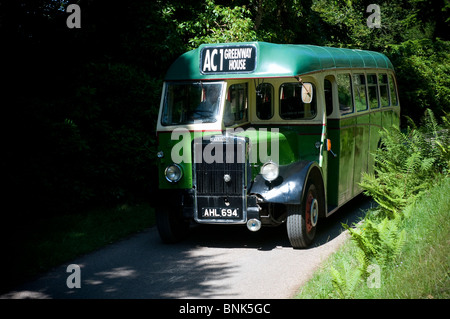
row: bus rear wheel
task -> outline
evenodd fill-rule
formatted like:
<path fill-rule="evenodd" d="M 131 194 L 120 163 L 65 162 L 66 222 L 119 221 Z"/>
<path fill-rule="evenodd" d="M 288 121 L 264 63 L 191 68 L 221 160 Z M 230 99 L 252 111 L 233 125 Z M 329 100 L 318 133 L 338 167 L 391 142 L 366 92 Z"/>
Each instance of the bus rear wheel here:
<path fill-rule="evenodd" d="M 179 242 L 185 237 L 186 237 L 189 231 L 189 227 L 190 223 L 189 220 L 185 220 L 182 215 L 181 209 L 168 206 L 170 207 L 158 207 L 156 210 L 156 223 L 159 234 L 163 242 L 168 244 L 173 243 Z"/>
<path fill-rule="evenodd" d="M 306 186 L 306 192 L 305 192 L 300 205 L 288 205 L 287 210 L 288 214 L 286 223 L 287 225 L 287 231 L 289 240 L 293 248 L 306 248 L 313 242 L 316 232 L 319 214 L 320 200 L 316 186 L 310 182 Z"/>

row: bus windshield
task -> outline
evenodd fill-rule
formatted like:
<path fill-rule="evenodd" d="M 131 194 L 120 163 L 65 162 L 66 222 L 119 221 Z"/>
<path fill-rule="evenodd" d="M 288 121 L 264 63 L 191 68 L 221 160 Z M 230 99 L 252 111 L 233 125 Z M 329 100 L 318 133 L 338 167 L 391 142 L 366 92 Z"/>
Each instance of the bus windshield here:
<path fill-rule="evenodd" d="M 213 123 L 217 121 L 219 116 L 220 105 L 223 86 L 223 82 L 168 82 L 164 102 L 161 121 L 163 125 L 177 125 L 197 123 Z"/>

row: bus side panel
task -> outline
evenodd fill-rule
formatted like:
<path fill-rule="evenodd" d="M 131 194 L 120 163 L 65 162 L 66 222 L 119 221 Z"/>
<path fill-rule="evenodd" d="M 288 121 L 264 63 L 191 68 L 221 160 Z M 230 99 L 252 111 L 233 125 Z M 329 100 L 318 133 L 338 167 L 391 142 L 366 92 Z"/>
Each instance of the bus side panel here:
<path fill-rule="evenodd" d="M 393 112 L 392 119 L 392 124 L 399 128 L 400 124 L 400 106 L 396 106 Z"/>
<path fill-rule="evenodd" d="M 340 156 L 335 157 L 329 152 L 324 151 L 324 156 L 327 155 L 326 165 L 326 169 L 327 177 L 326 175 L 327 199 L 328 211 L 330 211 L 334 208 L 338 206 L 338 200 L 339 194 L 338 190 L 340 174 Z M 335 119 L 328 119 L 327 130 L 327 137 L 331 142 L 331 148 L 333 152 L 340 150 L 341 141 L 340 140 L 341 131 L 340 130 L 340 121 Z"/>
<path fill-rule="evenodd" d="M 355 131 L 356 117 L 342 118 L 340 125 L 340 145 L 337 155 L 339 158 L 339 162 L 338 201 L 340 205 L 352 198 L 354 166 L 355 146 Z"/>
<path fill-rule="evenodd" d="M 289 150 L 293 155 L 293 162 L 297 162 L 303 160 L 317 162 L 319 161 L 319 150 L 316 146 L 316 143 L 321 141 L 322 125 L 293 125 L 291 126 L 280 126 L 279 129 L 282 135 L 286 136 L 286 140 L 289 145 Z M 280 149 L 280 159 L 284 157 L 286 150 Z M 280 161 L 280 165 L 289 164 L 285 161 Z"/>
<path fill-rule="evenodd" d="M 383 113 L 382 111 L 382 127 L 388 129 L 388 130 L 390 129 L 392 125 L 392 121 L 393 113 L 391 109 L 385 109 Z"/>
<path fill-rule="evenodd" d="M 370 132 L 370 113 L 363 113 L 356 117 L 355 140 L 354 168 L 353 181 L 353 191 L 352 196 L 356 196 L 357 194 L 361 192 L 361 188 L 358 184 L 361 180 L 362 173 L 368 171 L 368 158 L 369 154 Z"/>
<path fill-rule="evenodd" d="M 374 165 L 375 161 L 373 155 L 379 146 L 380 136 L 380 131 L 382 128 L 382 114 L 381 110 L 377 110 L 371 113 L 370 114 L 370 138 L 368 166 L 368 172 L 373 174 L 374 170 Z"/>

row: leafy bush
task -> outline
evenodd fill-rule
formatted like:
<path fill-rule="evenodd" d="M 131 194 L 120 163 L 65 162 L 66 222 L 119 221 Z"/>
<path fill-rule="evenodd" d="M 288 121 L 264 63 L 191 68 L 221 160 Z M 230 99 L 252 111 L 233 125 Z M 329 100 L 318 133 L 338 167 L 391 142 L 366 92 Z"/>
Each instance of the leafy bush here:
<path fill-rule="evenodd" d="M 402 104 L 406 108 L 404 112 L 418 122 L 420 116 L 426 108 L 432 109 L 435 114 L 441 114 L 450 110 L 450 41 L 445 41 L 438 39 L 433 40 L 429 39 L 418 39 L 416 40 L 408 40 L 399 44 L 391 44 L 386 52 L 392 61 L 396 70 L 399 89 L 400 100 Z"/>
<path fill-rule="evenodd" d="M 384 53 L 391 59 L 396 71 L 400 101 L 403 107 L 402 112 L 418 121 L 426 108 L 430 108 L 436 114 L 441 114 L 450 110 L 450 42 L 448 38 L 449 23 L 448 14 L 449 6 L 448 2 L 442 0 L 432 1 L 381 0 L 376 2 L 380 8 L 381 24 L 379 28 L 368 28 L 367 21 L 369 14 L 366 10 L 371 1 L 357 0 L 349 1 L 317 0 L 312 2 L 312 9 L 314 13 L 319 15 L 321 23 L 325 26 L 321 28 L 329 35 L 321 42 L 330 46 L 372 50 Z M 407 124 L 402 122 L 402 127 Z"/>
<path fill-rule="evenodd" d="M 39 215 L 30 213 L 37 210 L 43 215 L 50 213 L 73 212 L 94 205 L 109 205 L 119 201 L 148 200 L 155 186 L 153 181 L 157 178 L 154 164 L 155 154 L 155 129 L 161 90 L 161 81 L 150 77 L 146 72 L 130 65 L 119 63 L 89 63 L 80 68 L 78 76 L 84 79 L 82 84 L 64 89 L 65 97 L 47 98 L 49 102 L 27 99 L 22 102 L 25 115 L 18 114 L 9 118 L 21 118 L 13 129 L 23 133 L 9 142 L 6 159 L 11 171 L 8 177 L 12 181 L 11 188 L 17 189 L 15 196 L 27 197 L 26 205 L 31 206 L 23 212 L 33 216 Z"/>
<path fill-rule="evenodd" d="M 406 239 L 400 254 L 394 261 L 381 268 L 379 264 L 371 264 L 368 268 L 369 275 L 366 280 L 361 276 L 359 256 L 362 252 L 353 239 L 341 247 L 312 278 L 306 285 L 302 286 L 300 292 L 295 298 L 332 298 L 397 299 L 401 298 L 414 299 L 432 298 L 437 299 L 448 299 L 450 295 L 449 284 L 450 283 L 448 258 L 450 251 L 448 243 L 450 239 L 450 199 L 448 195 L 450 191 L 450 177 L 448 176 L 437 183 L 413 203 L 405 208 L 402 221 L 398 225 L 398 229 L 406 233 Z"/>
<path fill-rule="evenodd" d="M 354 269 L 347 264 L 343 265 L 341 273 L 333 267 L 331 274 L 336 296 L 340 298 L 350 298 L 357 284 L 369 275 L 367 269 L 372 264 L 376 264 L 382 268 L 389 268 L 401 253 L 406 239 L 406 233 L 402 226 L 402 221 L 405 217 L 403 213 L 404 209 L 414 203 L 415 199 L 433 186 L 435 182 L 450 174 L 450 123 L 447 117 L 442 117 L 442 124 L 438 123 L 432 111 L 428 109 L 423 118 L 421 127 L 417 128 L 411 119 L 412 127 L 408 128 L 407 132 L 403 133 L 397 128 L 382 131 L 383 147 L 377 150 L 375 154 L 375 174 L 364 174 L 360 185 L 367 195 L 371 196 L 379 204 L 378 208 L 370 212 L 364 221 L 359 224 L 354 228 L 344 225 L 359 249 L 354 253 L 359 265 L 357 273 L 347 270 Z"/>
<path fill-rule="evenodd" d="M 153 79 L 145 72 L 129 65 L 118 63 L 99 63 L 88 65 L 82 70 L 82 74 L 87 74 L 88 78 L 83 86 L 77 87 L 77 93 L 70 110 L 67 115 L 71 123 L 76 124 L 77 142 L 85 146 L 77 152 L 85 159 L 79 163 L 73 161 L 72 165 L 84 167 L 83 172 L 78 178 L 90 186 L 94 197 L 103 202 L 111 202 L 124 199 L 130 200 L 134 196 L 142 196 L 142 190 L 152 190 L 152 184 L 151 180 L 155 178 L 153 170 L 155 136 L 154 132 L 159 106 L 159 99 L 161 87 L 161 81 Z"/>
<path fill-rule="evenodd" d="M 420 130 L 410 119 L 412 126 L 408 128 L 406 133 L 402 133 L 399 129 L 394 127 L 389 131 L 385 129 L 381 134 L 383 146 L 374 153 L 375 163 L 375 174 L 364 174 L 360 186 L 364 189 L 366 194 L 372 196 L 380 206 L 380 210 L 384 216 L 391 218 L 400 213 L 403 208 L 414 200 L 417 195 L 429 188 L 440 174 L 447 175 L 450 171 L 450 126 L 447 117 L 442 117 L 442 125 L 438 123 L 432 111 L 428 109 L 425 114 Z"/>
<path fill-rule="evenodd" d="M 213 0 L 209 0 L 205 2 L 204 12 L 199 12 L 198 19 L 186 22 L 182 25 L 182 29 L 192 34 L 192 38 L 189 40 L 191 48 L 197 48 L 200 44 L 207 43 L 220 43 L 229 42 L 252 41 L 256 40 L 256 33 L 254 29 L 254 24 L 250 16 L 250 11 L 243 6 L 242 7 L 236 6 L 233 8 L 225 6 L 216 5 Z"/>
<path fill-rule="evenodd" d="M 394 261 L 401 251 L 406 235 L 404 231 L 405 230 L 399 231 L 399 225 L 398 220 L 392 220 L 385 218 L 380 222 L 367 219 L 360 225 L 353 229 L 345 225 L 350 234 L 362 253 L 357 256 L 357 257 L 360 262 L 360 269 L 363 276 L 365 276 L 369 265 L 374 262 L 381 266 L 385 266 Z"/>

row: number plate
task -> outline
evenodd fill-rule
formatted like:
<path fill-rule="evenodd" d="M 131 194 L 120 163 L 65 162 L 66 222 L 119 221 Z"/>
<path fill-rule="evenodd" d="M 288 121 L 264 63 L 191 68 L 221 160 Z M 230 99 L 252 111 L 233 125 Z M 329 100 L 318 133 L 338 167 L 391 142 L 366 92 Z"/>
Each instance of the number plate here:
<path fill-rule="evenodd" d="M 242 219 L 241 215 L 240 210 L 239 208 L 232 208 L 226 207 L 228 208 L 202 208 L 201 211 L 201 218 L 204 219 Z"/>

